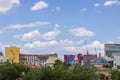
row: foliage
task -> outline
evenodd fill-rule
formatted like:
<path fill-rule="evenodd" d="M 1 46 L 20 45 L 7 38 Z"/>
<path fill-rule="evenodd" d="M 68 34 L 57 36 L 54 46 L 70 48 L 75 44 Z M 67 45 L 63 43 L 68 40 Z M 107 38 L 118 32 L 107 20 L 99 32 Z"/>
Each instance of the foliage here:
<path fill-rule="evenodd" d="M 113 70 L 111 73 L 111 79 L 114 80 L 120 80 L 120 71 L 118 70 Z"/>
<path fill-rule="evenodd" d="M 6 63 L 8 64 L 1 65 L 0 68 L 0 80 L 16 80 L 18 78 L 22 77 L 22 74 L 20 73 L 24 73 L 22 72 L 27 73 L 29 69 L 24 66 L 20 64 L 12 63 L 14 64 Z"/>
<path fill-rule="evenodd" d="M 97 73 L 96 75 L 96 71 L 92 69 L 83 67 L 84 66 L 76 65 L 71 67 L 73 68 L 69 68 L 72 66 L 70 65 L 68 65 L 59 61 L 56 61 L 55 66 L 54 68 L 48 67 L 44 67 L 35 69 L 33 68 L 29 68 L 25 66 L 21 65 L 23 64 L 18 64 L 12 63 L 14 64 L 8 64 L 0 66 L 0 80 L 15 80 L 19 78 L 22 78 L 22 80 L 99 80 L 99 77 Z M 23 72 L 24 72 L 24 76 L 20 74 Z"/>
<path fill-rule="evenodd" d="M 54 69 L 50 68 L 50 67 L 39 69 L 35 70 L 37 69 L 33 69 L 24 76 L 23 80 L 99 80 L 98 76 L 94 70 L 87 68 L 85 68 L 79 65 L 77 65 L 72 69 L 68 68 L 70 67 L 68 66 L 63 63 L 63 64 L 61 63 L 59 64 L 57 64 Z"/>
<path fill-rule="evenodd" d="M 120 66 L 117 66 L 117 69 L 120 69 Z"/>
<path fill-rule="evenodd" d="M 104 64 L 103 67 L 107 68 L 111 68 L 112 67 L 108 64 Z"/>

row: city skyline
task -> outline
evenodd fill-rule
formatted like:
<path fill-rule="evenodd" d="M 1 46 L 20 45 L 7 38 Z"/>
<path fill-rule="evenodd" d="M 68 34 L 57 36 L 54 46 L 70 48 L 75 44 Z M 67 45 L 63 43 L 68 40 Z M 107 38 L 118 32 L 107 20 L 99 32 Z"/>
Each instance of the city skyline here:
<path fill-rule="evenodd" d="M 107 43 L 120 43 L 120 26 L 119 28 L 120 22 L 120 1 L 118 0 L 77 0 L 75 1 L 71 0 L 67 1 L 63 0 L 32 0 L 28 1 L 24 0 L 1 0 L 0 3 L 0 51 L 4 52 L 6 46 L 19 46 L 21 49 L 21 53 L 45 54 L 50 53 L 58 53 L 59 56 L 63 56 L 65 54 L 70 54 L 79 53 L 86 54 L 86 50 L 88 49 L 89 53 L 92 54 L 98 54 L 100 51 L 103 56 L 104 52 L 104 44 Z"/>

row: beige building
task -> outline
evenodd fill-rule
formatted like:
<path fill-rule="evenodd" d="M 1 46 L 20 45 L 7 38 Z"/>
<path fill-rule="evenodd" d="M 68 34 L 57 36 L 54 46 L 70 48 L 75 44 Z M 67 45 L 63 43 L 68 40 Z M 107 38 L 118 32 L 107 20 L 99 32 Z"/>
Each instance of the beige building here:
<path fill-rule="evenodd" d="M 46 66 L 54 67 L 55 61 L 58 60 L 62 62 L 64 61 L 61 59 L 61 58 L 53 56 L 49 56 L 49 57 L 46 62 Z"/>
<path fill-rule="evenodd" d="M 11 46 L 9 47 L 5 47 L 5 55 L 8 59 L 12 61 L 12 62 L 19 63 L 19 58 L 20 48 L 15 46 Z"/>

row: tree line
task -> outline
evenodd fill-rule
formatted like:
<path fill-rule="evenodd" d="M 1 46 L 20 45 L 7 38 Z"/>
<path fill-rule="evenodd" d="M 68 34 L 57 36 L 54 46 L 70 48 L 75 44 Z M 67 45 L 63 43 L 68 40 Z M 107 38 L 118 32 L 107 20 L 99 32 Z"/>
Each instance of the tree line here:
<path fill-rule="evenodd" d="M 90 68 L 87 68 L 80 65 L 72 65 L 63 63 L 59 61 L 56 61 L 56 65 L 55 63 L 54 68 L 48 67 L 36 68 L 36 69 L 28 67 L 24 65 L 19 63 L 20 64 L 15 63 L 9 64 L 11 63 L 7 63 L 3 65 L 0 65 L 0 80 L 102 80 L 102 79 L 98 73 L 97 75 L 97 73 L 94 69 Z M 111 74 L 111 79 L 114 80 L 119 80 L 120 78 L 120 72 L 118 71 L 112 71 Z"/>

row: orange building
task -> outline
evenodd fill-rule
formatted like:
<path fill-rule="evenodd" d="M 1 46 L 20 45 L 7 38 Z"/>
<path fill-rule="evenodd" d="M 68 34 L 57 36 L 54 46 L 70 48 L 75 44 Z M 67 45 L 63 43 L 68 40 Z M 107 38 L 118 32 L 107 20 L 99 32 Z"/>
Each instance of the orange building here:
<path fill-rule="evenodd" d="M 9 47 L 5 47 L 5 56 L 13 62 L 18 63 L 19 63 L 19 58 L 20 48 L 15 46 L 11 46 Z"/>

